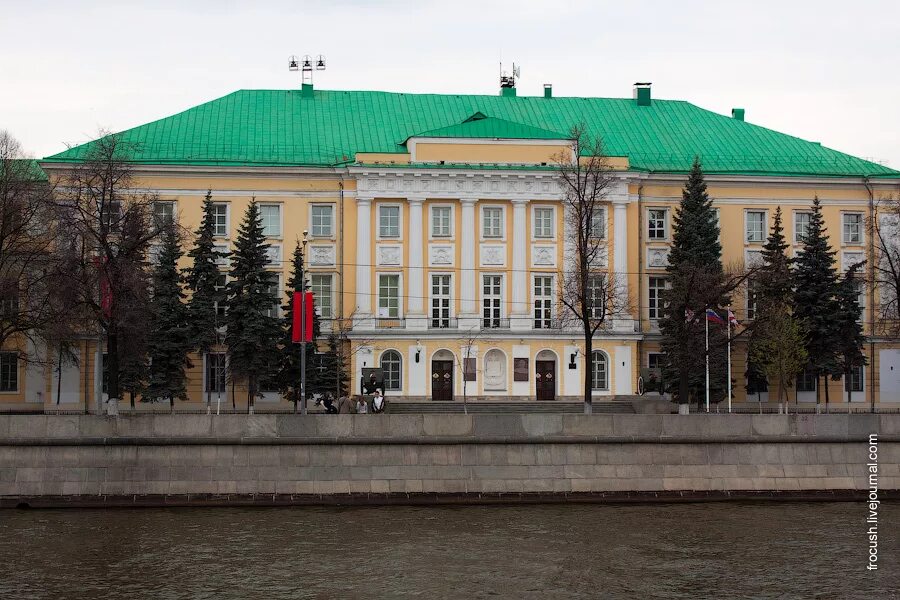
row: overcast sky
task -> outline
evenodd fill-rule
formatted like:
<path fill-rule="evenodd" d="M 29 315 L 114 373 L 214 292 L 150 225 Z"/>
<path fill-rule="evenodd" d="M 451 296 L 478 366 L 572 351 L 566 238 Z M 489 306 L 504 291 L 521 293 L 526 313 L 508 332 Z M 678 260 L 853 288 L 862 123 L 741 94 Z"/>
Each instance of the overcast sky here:
<path fill-rule="evenodd" d="M 749 121 L 900 169 L 900 1 L 814 1 L 563 1 L 352 1 L 231 2 L 226 0 L 67 2 L 0 0 L 0 128 L 9 130 L 32 156 L 42 157 L 95 137 L 99 128 L 118 131 L 155 120 L 240 89 L 286 89 L 299 86 L 298 74 L 287 71 L 288 55 L 325 54 L 328 70 L 316 74 L 315 87 L 329 89 L 490 94 L 498 92 L 498 63 L 522 65 L 518 95 L 539 95 L 545 82 L 554 84 L 554 95 L 629 97 L 633 81 L 653 81 L 653 97 L 684 100 L 727 115 L 732 107 L 745 107 Z"/>

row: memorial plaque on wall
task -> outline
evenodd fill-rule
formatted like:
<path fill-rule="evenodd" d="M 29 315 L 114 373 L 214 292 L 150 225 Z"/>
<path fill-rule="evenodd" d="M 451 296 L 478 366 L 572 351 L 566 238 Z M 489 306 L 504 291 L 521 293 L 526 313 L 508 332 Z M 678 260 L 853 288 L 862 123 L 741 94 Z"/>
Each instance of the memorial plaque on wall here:
<path fill-rule="evenodd" d="M 514 358 L 514 381 L 529 381 L 529 358 Z"/>
<path fill-rule="evenodd" d="M 464 381 L 476 381 L 476 358 L 464 358 Z"/>

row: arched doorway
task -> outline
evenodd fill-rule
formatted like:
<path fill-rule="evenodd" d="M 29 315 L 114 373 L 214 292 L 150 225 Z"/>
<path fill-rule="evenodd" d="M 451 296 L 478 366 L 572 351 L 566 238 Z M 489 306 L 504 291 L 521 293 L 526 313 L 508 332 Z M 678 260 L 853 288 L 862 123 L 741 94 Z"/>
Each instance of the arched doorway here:
<path fill-rule="evenodd" d="M 433 401 L 453 401 L 454 356 L 449 350 L 439 350 L 433 355 L 431 363 L 431 395 Z"/>
<path fill-rule="evenodd" d="M 535 361 L 535 379 L 536 399 L 539 401 L 551 401 L 555 400 L 556 394 L 556 382 L 557 378 L 556 369 L 556 354 L 549 350 L 543 350 L 537 354 Z"/>

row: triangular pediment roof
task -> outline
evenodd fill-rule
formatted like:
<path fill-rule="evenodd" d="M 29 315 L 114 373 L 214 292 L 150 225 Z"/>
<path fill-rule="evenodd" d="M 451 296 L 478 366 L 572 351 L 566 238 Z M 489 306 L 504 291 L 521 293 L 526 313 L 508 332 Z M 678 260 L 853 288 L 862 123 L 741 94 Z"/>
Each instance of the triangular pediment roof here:
<path fill-rule="evenodd" d="M 481 112 L 477 112 L 460 123 L 455 124 L 414 134 L 409 138 L 465 138 L 498 139 L 533 140 L 566 140 L 571 138 L 565 134 L 500 118 L 490 117 Z"/>

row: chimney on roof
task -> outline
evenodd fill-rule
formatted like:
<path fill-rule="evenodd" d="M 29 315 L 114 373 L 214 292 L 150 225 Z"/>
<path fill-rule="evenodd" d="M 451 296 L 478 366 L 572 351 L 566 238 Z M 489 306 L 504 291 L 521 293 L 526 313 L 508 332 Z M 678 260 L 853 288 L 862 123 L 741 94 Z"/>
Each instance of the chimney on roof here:
<path fill-rule="evenodd" d="M 549 99 L 553 97 L 552 94 L 552 84 L 548 83 L 544 84 L 544 98 Z"/>
<path fill-rule="evenodd" d="M 732 108 L 732 118 L 736 120 L 743 121 L 745 120 L 745 109 L 741 108 Z"/>
<path fill-rule="evenodd" d="M 633 96 L 638 106 L 651 106 L 651 82 L 635 82 L 633 90 Z"/>
<path fill-rule="evenodd" d="M 301 98 L 314 98 L 314 89 L 312 83 L 302 83 L 301 88 Z"/>

